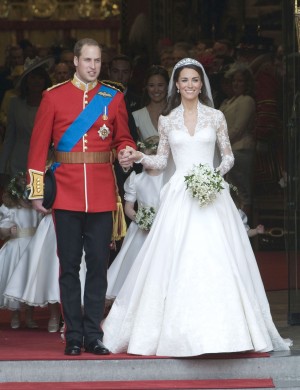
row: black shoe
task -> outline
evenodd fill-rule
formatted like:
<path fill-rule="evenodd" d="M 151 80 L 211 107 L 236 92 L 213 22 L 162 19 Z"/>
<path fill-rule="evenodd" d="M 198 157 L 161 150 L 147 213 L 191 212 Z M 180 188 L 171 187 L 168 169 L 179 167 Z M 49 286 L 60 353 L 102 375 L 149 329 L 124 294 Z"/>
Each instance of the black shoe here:
<path fill-rule="evenodd" d="M 85 352 L 88 352 L 93 353 L 97 355 L 106 355 L 110 354 L 110 352 L 105 346 L 100 339 L 97 339 L 93 341 L 86 346 L 85 347 Z"/>
<path fill-rule="evenodd" d="M 66 342 L 65 352 L 65 355 L 68 355 L 77 356 L 81 354 L 81 343 L 75 340 L 71 340 L 71 341 Z"/>

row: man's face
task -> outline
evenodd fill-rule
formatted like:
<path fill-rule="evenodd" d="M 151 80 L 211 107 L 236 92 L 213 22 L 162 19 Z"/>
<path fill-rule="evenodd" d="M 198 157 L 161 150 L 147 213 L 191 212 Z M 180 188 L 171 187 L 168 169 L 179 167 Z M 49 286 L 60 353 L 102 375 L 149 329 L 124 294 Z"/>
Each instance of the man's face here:
<path fill-rule="evenodd" d="M 122 83 L 126 88 L 127 86 L 131 76 L 131 72 L 130 63 L 126 61 L 122 60 L 117 60 L 113 61 L 109 71 L 110 80 Z"/>
<path fill-rule="evenodd" d="M 74 64 L 76 68 L 76 74 L 78 78 L 82 81 L 86 83 L 96 81 L 100 73 L 101 65 L 101 51 L 99 47 L 90 45 L 84 45 L 81 50 L 81 53 L 79 57 L 74 56 Z"/>
<path fill-rule="evenodd" d="M 73 52 L 69 52 L 67 51 L 62 53 L 60 58 L 60 62 L 67 64 L 72 75 L 73 76 L 74 71 L 75 73 L 74 60 L 74 56 Z"/>
<path fill-rule="evenodd" d="M 55 79 L 56 82 L 60 83 L 69 79 L 70 77 L 70 71 L 68 65 L 64 63 L 58 63 L 55 67 L 54 75 Z"/>
<path fill-rule="evenodd" d="M 19 65 L 23 65 L 24 63 L 24 59 L 23 52 L 21 48 L 15 48 L 13 49 L 12 49 L 10 54 L 11 66 L 13 67 Z"/>

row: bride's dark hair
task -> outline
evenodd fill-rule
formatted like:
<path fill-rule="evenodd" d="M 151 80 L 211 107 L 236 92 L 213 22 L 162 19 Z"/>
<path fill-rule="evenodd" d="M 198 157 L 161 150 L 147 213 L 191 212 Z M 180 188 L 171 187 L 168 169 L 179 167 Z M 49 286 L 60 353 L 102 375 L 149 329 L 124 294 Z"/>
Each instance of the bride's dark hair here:
<path fill-rule="evenodd" d="M 208 106 L 213 107 L 213 103 L 209 95 L 207 88 L 203 71 L 201 67 L 195 64 L 191 63 L 189 64 L 184 64 L 176 68 L 173 74 L 173 79 L 170 80 L 171 88 L 170 86 L 169 93 L 166 108 L 163 110 L 162 115 L 168 115 L 174 108 L 178 107 L 181 103 L 181 95 L 177 91 L 176 82 L 178 81 L 180 73 L 184 68 L 188 68 L 193 69 L 200 75 L 201 80 L 203 84 L 202 87 L 201 92 L 198 97 L 199 101 Z"/>

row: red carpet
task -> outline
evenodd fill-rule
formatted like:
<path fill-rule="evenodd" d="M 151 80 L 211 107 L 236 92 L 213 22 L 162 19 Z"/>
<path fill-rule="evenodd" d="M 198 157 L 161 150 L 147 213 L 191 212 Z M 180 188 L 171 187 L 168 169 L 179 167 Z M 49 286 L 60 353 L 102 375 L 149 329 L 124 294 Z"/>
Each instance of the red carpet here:
<path fill-rule="evenodd" d="M 45 360 L 106 360 L 135 359 L 165 359 L 170 357 L 145 356 L 122 354 L 115 354 L 105 355 L 100 357 L 89 353 L 83 353 L 79 356 L 74 357 L 70 356 L 65 356 L 63 353 L 65 344 L 60 338 L 60 333 L 48 333 L 45 328 L 30 330 L 32 329 L 21 329 L 13 330 L 7 325 L 0 328 L 0 361 Z M 269 357 L 269 353 L 260 353 L 251 352 L 247 353 L 230 353 L 208 354 L 193 358 L 210 359 L 221 359 L 256 358 Z"/>
<path fill-rule="evenodd" d="M 220 380 L 201 380 L 159 381 L 123 381 L 91 382 L 82 382 L 78 383 L 68 382 L 61 383 L 54 382 L 40 383 L 4 383 L 0 384 L 0 390 L 36 390 L 42 388 L 45 390 L 91 390 L 95 389 L 100 390 L 138 390 L 167 389 L 171 390 L 180 389 L 232 389 L 267 388 L 275 388 L 272 379 L 224 379 Z"/>

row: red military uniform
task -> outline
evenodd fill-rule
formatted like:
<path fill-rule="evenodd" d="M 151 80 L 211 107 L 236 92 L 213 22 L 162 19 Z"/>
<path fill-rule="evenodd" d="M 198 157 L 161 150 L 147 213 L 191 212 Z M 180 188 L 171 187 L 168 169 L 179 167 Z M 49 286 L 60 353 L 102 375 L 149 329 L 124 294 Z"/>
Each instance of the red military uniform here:
<path fill-rule="evenodd" d="M 73 80 L 53 87 L 45 92 L 37 114 L 31 140 L 28 161 L 28 166 L 31 177 L 30 187 L 31 191 L 30 199 L 43 199 L 43 177 L 50 143 L 54 142 L 54 150 L 67 129 L 74 121 L 99 90 L 100 85 L 98 81 L 87 84 L 83 83 L 75 76 Z M 90 212 L 99 212 L 116 210 L 115 180 L 111 163 L 76 163 L 68 164 L 62 163 L 55 171 L 57 194 L 53 207 L 55 209 Z M 108 152 L 114 149 L 118 152 L 128 146 L 136 147 L 128 128 L 128 116 L 122 92 L 117 92 L 107 109 L 107 118 L 101 113 L 93 125 L 69 152 Z M 105 124 L 109 130 L 107 135 L 103 140 L 99 131 Z"/>

